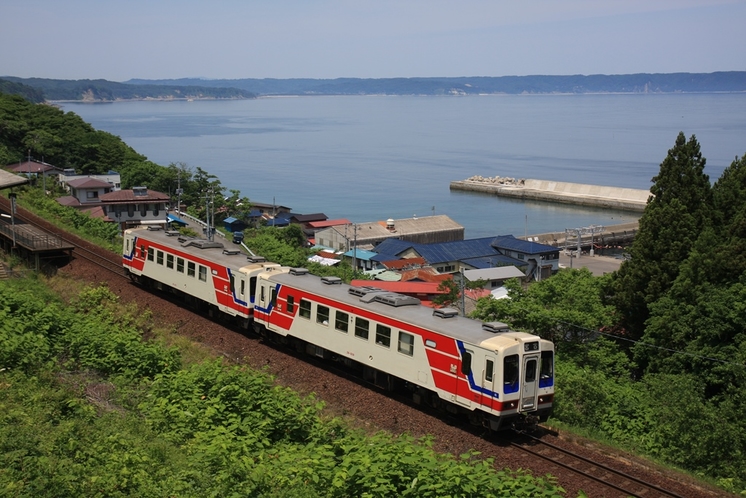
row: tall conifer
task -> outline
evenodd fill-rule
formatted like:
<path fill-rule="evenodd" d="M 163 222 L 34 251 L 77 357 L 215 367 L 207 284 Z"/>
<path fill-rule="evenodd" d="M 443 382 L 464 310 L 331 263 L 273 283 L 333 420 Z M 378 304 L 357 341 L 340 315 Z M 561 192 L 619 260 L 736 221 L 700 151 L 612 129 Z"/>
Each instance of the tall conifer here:
<path fill-rule="evenodd" d="M 694 135 L 687 141 L 684 133 L 680 132 L 673 147 L 661 164 L 659 174 L 652 179 L 651 196 L 640 220 L 638 233 L 630 249 L 631 259 L 624 262 L 612 282 L 614 303 L 621 314 L 621 324 L 633 338 L 643 336 L 645 323 L 650 315 L 649 306 L 666 293 L 678 275 L 681 263 L 686 260 L 703 227 L 709 224 L 712 192 L 709 178 L 704 172 L 705 160 L 700 151 L 700 146 Z"/>

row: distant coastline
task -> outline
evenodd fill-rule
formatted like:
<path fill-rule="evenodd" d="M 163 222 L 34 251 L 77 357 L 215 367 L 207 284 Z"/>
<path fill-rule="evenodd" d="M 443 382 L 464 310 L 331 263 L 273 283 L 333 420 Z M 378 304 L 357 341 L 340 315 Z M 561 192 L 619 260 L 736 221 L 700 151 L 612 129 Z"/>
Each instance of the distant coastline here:
<path fill-rule="evenodd" d="M 204 100 L 249 99 L 272 96 L 469 96 L 500 95 L 659 94 L 746 93 L 746 70 L 709 73 L 672 73 L 668 74 L 646 73 L 623 75 L 579 75 L 557 76 L 549 75 L 482 77 L 354 78 L 320 79 L 301 78 L 287 79 L 210 79 L 192 78 L 148 80 L 144 79 L 132 79 L 125 82 L 115 82 L 104 80 L 62 80 L 0 76 L 0 89 L 5 80 L 6 92 L 30 95 L 50 101 L 79 101 L 110 102 L 146 100 L 158 101 L 179 100 Z"/>

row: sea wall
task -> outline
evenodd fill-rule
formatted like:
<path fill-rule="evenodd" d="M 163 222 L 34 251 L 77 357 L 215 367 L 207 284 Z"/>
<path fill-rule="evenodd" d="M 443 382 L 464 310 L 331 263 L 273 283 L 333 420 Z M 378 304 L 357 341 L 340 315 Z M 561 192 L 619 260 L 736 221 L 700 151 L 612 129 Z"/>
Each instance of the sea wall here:
<path fill-rule="evenodd" d="M 639 212 L 643 212 L 651 192 L 647 190 L 602 186 L 543 180 L 527 179 L 518 180 L 500 177 L 486 178 L 477 176 L 461 181 L 454 181 L 450 183 L 450 189 L 485 193 L 500 196 L 555 202 Z"/>

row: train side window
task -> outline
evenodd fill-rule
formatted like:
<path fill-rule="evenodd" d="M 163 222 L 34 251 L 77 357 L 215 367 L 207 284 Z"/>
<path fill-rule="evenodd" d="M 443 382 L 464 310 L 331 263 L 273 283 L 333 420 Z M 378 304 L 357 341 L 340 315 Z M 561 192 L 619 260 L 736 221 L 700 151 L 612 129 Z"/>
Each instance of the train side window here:
<path fill-rule="evenodd" d="M 199 280 L 202 281 L 207 281 L 207 268 L 204 266 L 200 265 L 199 268 Z"/>
<path fill-rule="evenodd" d="M 166 260 L 166 264 L 167 268 L 172 269 L 174 268 L 174 256 L 171 254 L 167 254 Z"/>
<path fill-rule="evenodd" d="M 316 322 L 325 325 L 329 325 L 329 309 L 327 306 L 317 305 Z"/>
<path fill-rule="evenodd" d="M 553 351 L 545 351 L 541 353 L 541 362 L 539 379 L 539 387 L 548 387 L 553 385 Z"/>
<path fill-rule="evenodd" d="M 300 316 L 305 318 L 310 319 L 311 315 L 311 302 L 307 300 L 303 299 L 300 300 L 299 309 L 299 314 Z"/>
<path fill-rule="evenodd" d="M 461 371 L 462 375 L 469 375 L 471 371 L 472 354 L 469 350 L 464 350 L 462 354 Z"/>
<path fill-rule="evenodd" d="M 176 263 L 176 268 L 177 272 L 182 273 L 184 273 L 184 259 L 179 257 L 178 256 Z"/>
<path fill-rule="evenodd" d="M 494 372 L 494 360 L 490 359 L 486 359 L 485 370 L 485 381 L 490 382 L 494 381 L 493 380 Z"/>
<path fill-rule="evenodd" d="M 398 346 L 398 352 L 411 356 L 413 356 L 414 336 L 408 333 L 400 331 L 399 333 Z"/>
<path fill-rule="evenodd" d="M 154 250 L 151 246 L 147 252 L 147 259 L 150 261 L 154 261 Z"/>
<path fill-rule="evenodd" d="M 356 317 L 355 324 L 355 336 L 363 339 L 368 340 L 369 334 L 369 321 L 360 317 Z"/>
<path fill-rule="evenodd" d="M 158 265 L 163 265 L 164 263 L 164 255 L 163 251 L 159 250 L 157 252 L 157 256 L 156 261 Z"/>
<path fill-rule="evenodd" d="M 349 316 L 346 312 L 336 311 L 335 314 L 335 329 L 342 332 L 347 333 L 348 331 L 349 320 Z"/>
<path fill-rule="evenodd" d="M 193 278 L 196 274 L 196 264 L 193 262 L 188 262 L 187 267 L 187 275 Z"/>
<path fill-rule="evenodd" d="M 391 328 L 380 324 L 376 324 L 376 338 L 375 340 L 376 344 L 390 348 L 391 332 Z"/>
<path fill-rule="evenodd" d="M 231 272 L 230 277 L 230 288 L 231 294 L 235 294 L 235 277 Z"/>
<path fill-rule="evenodd" d="M 511 393 L 518 392 L 519 388 L 518 384 L 519 376 L 519 356 L 517 355 L 510 355 L 505 357 L 504 362 L 503 380 L 504 386 L 504 393 L 508 394 Z"/>
<path fill-rule="evenodd" d="M 293 314 L 294 312 L 295 305 L 294 300 L 294 296 L 288 294 L 287 299 L 287 311 L 289 314 Z"/>

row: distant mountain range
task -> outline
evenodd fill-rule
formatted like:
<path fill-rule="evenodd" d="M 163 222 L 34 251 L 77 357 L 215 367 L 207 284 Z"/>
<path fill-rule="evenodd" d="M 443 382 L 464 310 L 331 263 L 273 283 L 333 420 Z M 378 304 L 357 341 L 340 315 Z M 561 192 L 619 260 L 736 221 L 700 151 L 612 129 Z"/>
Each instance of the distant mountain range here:
<path fill-rule="evenodd" d="M 99 102 L 122 100 L 173 99 L 242 99 L 276 95 L 464 95 L 487 94 L 571 94 L 594 93 L 689 93 L 746 92 L 746 70 L 729 72 L 610 75 L 582 75 L 552 76 L 544 75 L 489 77 L 439 77 L 366 79 L 356 78 L 316 79 L 301 78 L 293 79 L 209 79 L 193 78 L 148 80 L 135 78 L 125 82 L 115 82 L 104 80 L 62 80 L 34 78 L 0 77 L 0 91 L 20 94 L 31 100 L 73 100 Z"/>
<path fill-rule="evenodd" d="M 364 79 L 352 78 L 324 79 L 186 79 L 156 80 L 131 79 L 128 84 L 169 85 L 237 88 L 259 95 L 456 95 L 486 94 L 619 93 L 674 93 L 697 92 L 746 92 L 746 72 L 729 72 L 613 75 L 527 76 L 480 77 L 463 77 L 441 78 L 437 77 Z"/>

